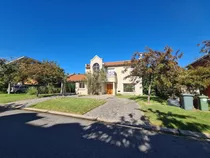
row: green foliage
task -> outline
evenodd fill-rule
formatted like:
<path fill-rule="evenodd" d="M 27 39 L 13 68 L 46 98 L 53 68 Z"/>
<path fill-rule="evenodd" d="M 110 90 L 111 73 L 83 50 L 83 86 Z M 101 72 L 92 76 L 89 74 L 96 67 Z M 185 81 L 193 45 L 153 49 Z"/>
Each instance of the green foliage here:
<path fill-rule="evenodd" d="M 86 74 L 86 81 L 88 89 L 88 94 L 92 94 L 95 95 L 99 94 L 101 88 L 101 84 L 105 82 L 106 82 L 107 79 L 105 70 L 103 69 L 102 69 L 98 72 L 94 72 L 92 73 L 90 72 Z"/>
<path fill-rule="evenodd" d="M 64 81 L 64 70 L 61 68 L 59 66 L 56 62 L 52 61 L 44 61 L 40 62 L 30 58 L 23 58 L 23 59 L 11 62 L 8 62 L 4 59 L 0 59 L 0 88 L 4 89 L 3 88 L 5 84 L 3 83 L 16 84 L 17 82 L 21 82 L 23 83 L 29 79 L 31 79 L 37 83 L 39 85 L 50 85 L 59 84 Z M 57 92 L 60 90 L 59 89 L 52 86 L 47 87 L 48 90 L 44 90 L 45 92 L 50 93 Z"/>
<path fill-rule="evenodd" d="M 179 80 L 180 84 L 184 85 L 188 88 L 186 89 L 191 92 L 192 91 L 199 89 L 201 91 L 202 91 L 207 88 L 210 84 L 210 65 L 206 65 L 208 66 L 200 66 L 193 68 L 194 67 L 190 67 L 186 70 L 183 70 L 180 76 L 179 75 Z"/>
<path fill-rule="evenodd" d="M 75 83 L 67 82 L 66 83 L 66 92 L 73 93 L 75 93 Z"/>
<path fill-rule="evenodd" d="M 0 79 L 0 93 L 6 93 L 7 91 L 7 84 L 1 77 Z"/>
<path fill-rule="evenodd" d="M 0 75 L 2 86 L 6 84 L 8 84 L 8 91 L 9 89 L 8 93 L 10 94 L 10 88 L 11 84 L 17 82 L 18 76 L 18 69 L 17 64 L 13 62 L 9 63 L 6 59 L 0 59 Z"/>
<path fill-rule="evenodd" d="M 40 94 L 47 94 L 60 93 L 60 88 L 58 88 L 51 84 L 46 85 L 48 86 L 39 86 L 38 89 Z"/>
<path fill-rule="evenodd" d="M 36 95 L 37 93 L 37 88 L 35 87 L 29 87 L 27 90 L 27 94 L 32 95 Z"/>
<path fill-rule="evenodd" d="M 176 52 L 173 56 L 173 51 L 170 47 L 166 47 L 165 46 L 164 51 L 157 51 L 153 50 L 150 48 L 146 48 L 146 52 L 140 53 L 138 52 L 134 54 L 132 59 L 131 66 L 133 68 L 130 74 L 131 75 L 126 76 L 126 78 L 132 78 L 136 80 L 142 77 L 143 81 L 144 92 L 148 92 L 148 101 L 150 101 L 150 95 L 154 92 L 159 95 L 165 97 L 169 97 L 167 96 L 172 95 L 178 92 L 180 87 L 179 85 L 178 78 L 181 69 L 178 64 L 178 59 L 182 58 L 182 53 Z"/>
<path fill-rule="evenodd" d="M 48 94 L 48 90 L 47 86 L 39 86 L 38 89 L 40 94 Z"/>

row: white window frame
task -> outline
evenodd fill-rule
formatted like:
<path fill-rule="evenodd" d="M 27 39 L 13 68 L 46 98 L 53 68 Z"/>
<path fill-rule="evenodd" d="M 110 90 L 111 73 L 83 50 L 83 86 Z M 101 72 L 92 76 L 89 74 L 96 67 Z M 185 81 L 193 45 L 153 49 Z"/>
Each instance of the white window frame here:
<path fill-rule="evenodd" d="M 123 92 L 130 93 L 136 92 L 135 91 L 135 85 L 132 83 L 123 83 Z M 126 85 L 133 85 L 133 91 L 125 91 L 125 87 L 124 86 Z"/>
<path fill-rule="evenodd" d="M 79 82 L 79 87 L 80 89 L 84 89 L 85 87 L 85 83 L 83 82 Z M 84 86 L 81 86 L 82 85 Z"/>

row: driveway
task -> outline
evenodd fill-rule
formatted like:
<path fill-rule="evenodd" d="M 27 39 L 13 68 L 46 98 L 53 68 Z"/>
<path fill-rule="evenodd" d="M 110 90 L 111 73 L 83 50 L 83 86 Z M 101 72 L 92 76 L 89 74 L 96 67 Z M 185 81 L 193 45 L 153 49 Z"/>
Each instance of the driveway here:
<path fill-rule="evenodd" d="M 101 119 L 107 120 L 115 122 L 125 123 L 135 125 L 139 125 L 144 123 L 143 119 L 144 117 L 144 115 L 142 111 L 140 111 L 140 107 L 135 101 L 124 98 L 118 98 L 113 96 L 103 95 L 105 96 L 100 96 L 99 95 L 100 99 L 105 99 L 107 102 L 103 105 L 100 106 L 85 114 L 85 116 L 97 117 Z M 94 98 L 99 98 L 96 96 L 88 96 Z"/>
<path fill-rule="evenodd" d="M 0 157 L 3 158 L 67 158 L 127 158 L 154 157 L 169 158 L 174 157 L 209 157 L 210 153 L 210 142 L 204 141 L 200 141 L 187 138 L 153 132 L 145 130 L 140 130 L 112 125 L 108 125 L 95 122 L 54 115 L 37 113 L 18 110 L 12 110 L 10 111 L 0 112 L 0 134 L 1 138 L 0 145 Z"/>

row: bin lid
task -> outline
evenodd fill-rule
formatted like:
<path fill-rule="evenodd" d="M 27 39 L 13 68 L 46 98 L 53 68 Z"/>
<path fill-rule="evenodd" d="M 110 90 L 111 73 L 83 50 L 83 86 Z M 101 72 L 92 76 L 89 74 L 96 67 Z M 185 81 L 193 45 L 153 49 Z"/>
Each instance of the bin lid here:
<path fill-rule="evenodd" d="M 197 97 L 202 98 L 203 98 L 207 99 L 208 97 L 209 96 L 202 95 Z"/>
<path fill-rule="evenodd" d="M 182 94 L 182 96 L 195 96 L 192 94 Z"/>

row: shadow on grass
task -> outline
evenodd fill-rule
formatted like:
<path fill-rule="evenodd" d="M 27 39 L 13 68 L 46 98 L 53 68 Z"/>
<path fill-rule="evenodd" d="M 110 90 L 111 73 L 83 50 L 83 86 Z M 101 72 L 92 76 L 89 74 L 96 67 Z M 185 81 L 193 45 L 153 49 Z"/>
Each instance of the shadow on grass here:
<path fill-rule="evenodd" d="M 13 157 L 31 157 L 35 158 L 50 157 L 61 157 L 94 158 L 106 157 L 110 158 L 123 157 L 179 157 L 184 154 L 186 157 L 207 157 L 210 151 L 210 143 L 193 140 L 184 139 L 182 138 L 145 131 L 122 127 L 109 124 L 105 124 L 94 122 L 90 122 L 51 115 L 38 115 L 35 113 L 23 113 L 19 111 L 19 113 L 0 115 L 0 132 L 1 136 L 0 147 L 0 157 L 8 158 Z M 178 148 L 178 156 L 177 153 L 177 146 Z"/>
<path fill-rule="evenodd" d="M 203 123 L 191 122 L 193 123 L 184 121 L 181 119 L 196 119 L 196 117 L 192 116 L 188 116 L 179 114 L 175 114 L 172 112 L 162 112 L 158 110 L 154 110 L 150 108 L 147 110 L 141 110 L 144 112 L 149 112 L 155 114 L 157 118 L 156 119 L 161 121 L 163 126 L 171 128 L 178 128 L 184 130 L 190 130 L 198 132 L 209 131 L 210 129 L 210 125 L 202 124 Z"/>
<path fill-rule="evenodd" d="M 129 98 L 129 99 L 137 101 L 142 101 L 146 103 L 148 99 L 147 96 L 133 96 Z M 152 96 L 151 95 L 150 100 L 153 101 L 157 102 L 161 104 L 165 104 L 166 102 L 166 100 L 159 98 L 161 97 Z"/>

